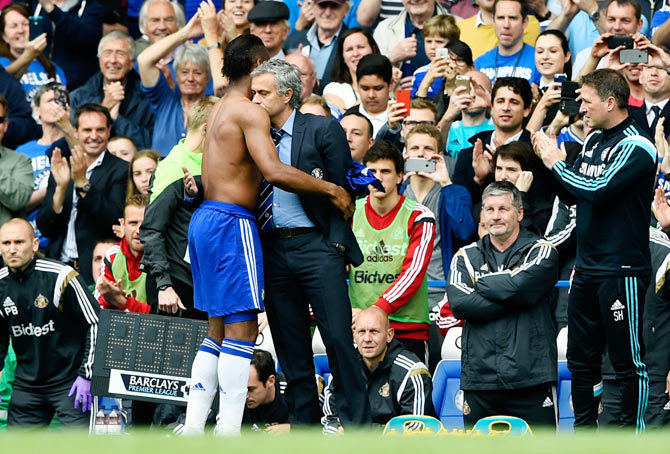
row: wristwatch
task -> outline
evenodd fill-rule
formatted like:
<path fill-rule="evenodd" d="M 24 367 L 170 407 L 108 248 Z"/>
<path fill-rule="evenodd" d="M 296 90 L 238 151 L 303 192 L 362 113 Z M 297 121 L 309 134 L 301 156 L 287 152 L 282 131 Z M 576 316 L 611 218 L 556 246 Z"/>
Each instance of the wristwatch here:
<path fill-rule="evenodd" d="M 160 286 L 157 289 L 159 292 L 162 291 L 166 290 L 168 288 L 173 287 L 169 284 L 164 284 Z"/>
<path fill-rule="evenodd" d="M 86 182 L 81 186 L 75 186 L 76 191 L 86 193 L 90 191 L 91 187 L 91 186 L 90 182 Z"/>
<path fill-rule="evenodd" d="M 600 11 L 598 7 L 597 9 L 590 13 L 589 15 L 593 22 L 597 22 L 600 18 Z"/>
<path fill-rule="evenodd" d="M 222 43 L 218 42 L 217 43 L 207 46 L 207 50 L 211 50 L 219 48 L 221 48 L 221 44 Z"/>

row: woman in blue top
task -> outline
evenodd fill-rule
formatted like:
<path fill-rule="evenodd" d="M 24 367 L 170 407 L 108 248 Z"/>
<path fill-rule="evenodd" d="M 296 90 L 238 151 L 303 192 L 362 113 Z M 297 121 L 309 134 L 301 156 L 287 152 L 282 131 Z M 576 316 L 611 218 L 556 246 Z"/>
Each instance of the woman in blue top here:
<path fill-rule="evenodd" d="M 66 78 L 63 71 L 47 59 L 43 52 L 47 44 L 46 32 L 29 42 L 29 20 L 30 12 L 24 4 L 14 3 L 3 8 L 0 18 L 0 63 L 6 70 L 20 81 L 26 93 L 26 99 L 30 102 L 37 88 L 51 81 L 56 81 L 62 84 L 66 84 Z"/>

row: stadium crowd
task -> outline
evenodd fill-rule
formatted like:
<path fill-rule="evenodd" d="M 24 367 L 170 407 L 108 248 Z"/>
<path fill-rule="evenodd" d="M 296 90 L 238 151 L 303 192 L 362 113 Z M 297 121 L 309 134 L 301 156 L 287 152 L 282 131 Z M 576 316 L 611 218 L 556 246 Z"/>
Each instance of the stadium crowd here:
<path fill-rule="evenodd" d="M 442 343 L 449 329 L 461 329 L 461 405 L 466 429 L 485 416 L 502 414 L 524 418 L 532 427 L 557 426 L 557 335 L 566 325 L 576 430 L 615 425 L 639 430 L 670 425 L 670 239 L 670 159 L 670 2 L 633 0 L 223 0 L 223 4 L 197 0 L 0 0 L 0 310 L 0 426 L 29 426 L 90 424 L 96 407 L 90 390 L 99 312 L 104 309 L 208 320 L 200 299 L 228 297 L 199 275 L 189 232 L 191 218 L 210 202 L 203 167 L 214 163 L 204 150 L 244 144 L 274 191 L 268 200 L 261 185 L 257 212 L 249 220 L 261 231 L 265 286 L 258 312 L 258 332 L 273 335 L 272 353 L 209 333 L 194 361 L 189 411 L 175 405 L 125 401 L 127 423 L 168 427 L 184 433 L 202 433 L 205 423 L 220 425 L 209 410 L 220 386 L 236 392 L 232 405 L 221 396 L 221 414 L 245 410 L 218 433 L 233 434 L 240 424 L 278 434 L 295 427 L 322 424 L 325 434 L 386 421 L 403 413 L 435 416 L 431 378 L 441 358 Z M 221 127 L 215 109 L 241 80 L 248 99 L 260 106 L 266 130 L 211 137 Z M 353 202 L 346 217 L 323 195 L 300 194 L 278 162 L 346 189 Z M 323 340 L 333 375 L 325 382 L 315 380 L 311 335 L 316 326 Z M 253 152 L 272 138 L 277 151 L 276 166 Z M 255 63 L 232 74 L 222 69 L 225 56 Z M 245 384 L 240 391 L 221 367 L 239 369 Z M 570 290 L 554 287 L 558 279 L 571 281 Z M 236 349 L 244 358 L 218 360 Z M 211 250 L 219 241 L 212 223 Z"/>

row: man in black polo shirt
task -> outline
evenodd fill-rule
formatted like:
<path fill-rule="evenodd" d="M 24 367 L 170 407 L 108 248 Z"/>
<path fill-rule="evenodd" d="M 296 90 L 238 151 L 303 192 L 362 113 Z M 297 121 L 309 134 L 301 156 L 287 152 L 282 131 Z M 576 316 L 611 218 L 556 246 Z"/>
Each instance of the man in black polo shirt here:
<path fill-rule="evenodd" d="M 243 419 L 243 424 L 252 426 L 254 430 L 263 430 L 272 434 L 286 433 L 290 431 L 288 407 L 284 398 L 283 391 L 286 385 L 283 375 L 276 373 L 274 361 L 270 353 L 266 351 L 256 349 L 252 355 L 248 386 L 248 391 Z"/>

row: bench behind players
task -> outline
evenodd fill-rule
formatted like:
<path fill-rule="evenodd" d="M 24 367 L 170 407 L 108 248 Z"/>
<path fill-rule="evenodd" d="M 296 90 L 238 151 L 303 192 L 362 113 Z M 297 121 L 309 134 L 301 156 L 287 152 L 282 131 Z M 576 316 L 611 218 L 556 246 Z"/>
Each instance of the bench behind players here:
<path fill-rule="evenodd" d="M 62 425 L 88 425 L 92 400 L 90 385 L 96 340 L 99 308 L 79 274 L 69 266 L 53 260 L 34 258 L 40 244 L 31 225 L 26 220 L 15 218 L 5 223 L 0 230 L 0 251 L 6 266 L 0 269 L 0 365 L 4 362 L 10 336 L 17 360 L 14 388 L 8 412 L 8 427 L 25 426 L 47 426 L 56 412 Z"/>

